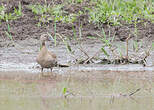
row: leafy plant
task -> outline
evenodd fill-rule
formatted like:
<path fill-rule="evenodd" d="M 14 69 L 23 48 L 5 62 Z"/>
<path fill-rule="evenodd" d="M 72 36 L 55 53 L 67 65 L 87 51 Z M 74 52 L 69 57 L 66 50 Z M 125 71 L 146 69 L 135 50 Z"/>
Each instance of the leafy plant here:
<path fill-rule="evenodd" d="M 111 1 L 105 0 L 97 0 L 99 1 L 95 2 L 96 5 L 92 8 L 94 9 L 88 8 L 87 9 L 89 12 L 90 18 L 90 22 L 99 23 L 110 23 L 114 25 L 119 25 L 121 21 L 124 21 L 128 23 L 131 23 L 136 19 L 140 17 L 145 18 L 143 17 L 147 18 L 147 16 L 152 16 L 151 10 L 154 10 L 153 5 L 147 5 L 149 4 L 148 1 L 142 0 L 109 0 Z M 152 0 L 151 3 L 153 4 Z M 148 17 L 151 18 L 153 17 Z"/>
<path fill-rule="evenodd" d="M 49 8 L 50 7 L 48 7 L 45 5 L 35 4 L 37 5 L 29 5 L 28 8 L 30 8 L 34 14 L 41 15 L 47 12 Z"/>
<path fill-rule="evenodd" d="M 65 95 L 67 91 L 67 88 L 65 86 L 62 91 L 63 95 Z"/>
<path fill-rule="evenodd" d="M 103 46 L 101 49 L 105 56 L 106 55 L 108 58 L 110 56 L 106 50 L 105 50 Z"/>
<path fill-rule="evenodd" d="M 6 9 L 3 4 L 2 6 L 1 4 L 0 9 L 0 20 L 3 20 L 5 17 L 5 11 Z"/>
<path fill-rule="evenodd" d="M 22 7 L 20 2 L 19 1 L 18 9 L 14 8 L 14 13 L 17 17 L 22 16 Z"/>
<path fill-rule="evenodd" d="M 5 30 L 5 32 L 7 36 L 10 40 L 13 40 L 12 35 L 10 33 L 10 26 L 11 25 L 7 24 L 7 28 L 8 27 L 6 32 Z"/>
<path fill-rule="evenodd" d="M 19 1 L 18 9 L 14 8 L 14 12 L 12 13 L 6 13 L 7 8 L 5 7 L 7 6 L 1 5 L 0 8 L 0 21 L 2 21 L 2 20 L 6 22 L 8 22 L 10 20 L 14 20 L 22 16 L 22 7 L 20 2 Z"/>
<path fill-rule="evenodd" d="M 5 31 L 5 32 L 7 36 L 10 40 L 13 40 L 12 36 L 9 32 Z"/>

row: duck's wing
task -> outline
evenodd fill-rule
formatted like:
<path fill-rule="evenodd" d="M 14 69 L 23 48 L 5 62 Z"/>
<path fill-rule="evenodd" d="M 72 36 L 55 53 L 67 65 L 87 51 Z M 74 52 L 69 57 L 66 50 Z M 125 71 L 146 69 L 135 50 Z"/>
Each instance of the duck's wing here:
<path fill-rule="evenodd" d="M 49 53 L 44 59 L 44 61 L 43 59 L 44 65 L 48 66 L 46 67 L 51 67 L 57 65 L 57 59 L 52 57 Z"/>
<path fill-rule="evenodd" d="M 46 47 L 44 45 L 41 50 L 40 50 L 36 59 L 36 60 L 39 64 L 43 59 L 44 61 L 46 54 L 47 56 L 47 52 L 48 52 Z"/>
<path fill-rule="evenodd" d="M 48 51 L 48 53 L 53 59 L 57 59 L 57 56 L 53 53 Z"/>

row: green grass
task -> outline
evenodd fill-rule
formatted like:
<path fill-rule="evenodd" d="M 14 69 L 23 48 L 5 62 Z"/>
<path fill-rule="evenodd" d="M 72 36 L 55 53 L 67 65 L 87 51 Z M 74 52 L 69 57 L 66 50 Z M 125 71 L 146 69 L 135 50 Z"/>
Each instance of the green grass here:
<path fill-rule="evenodd" d="M 32 9 L 32 12 L 37 15 L 40 15 L 39 17 L 37 16 L 37 20 L 38 18 L 40 22 L 38 23 L 40 24 L 44 22 L 49 22 L 49 20 L 56 22 L 71 23 L 75 23 L 73 22 L 77 21 L 77 17 L 79 16 L 87 13 L 89 17 L 88 21 L 90 22 L 88 23 L 97 23 L 95 24 L 105 23 L 113 25 L 121 25 L 123 22 L 127 24 L 131 24 L 135 22 L 140 22 L 144 19 L 147 19 L 152 21 L 153 23 L 154 21 L 154 17 L 152 13 L 154 12 L 154 2 L 151 0 L 96 0 L 90 0 L 89 5 L 90 6 L 80 6 L 84 9 L 70 13 L 66 11 L 62 9 L 65 7 L 70 6 L 71 6 L 71 4 L 76 6 L 77 5 L 84 3 L 86 1 L 80 0 L 76 1 L 72 0 L 67 0 L 69 1 L 66 1 L 62 4 L 54 5 L 52 6 L 44 4 L 44 5 L 37 4 L 35 5 L 30 5 L 29 8 Z"/>
<path fill-rule="evenodd" d="M 154 21 L 154 15 L 152 14 L 154 11 L 154 1 L 152 0 L 96 0 L 90 0 L 89 4 L 86 6 L 80 4 L 85 4 L 85 0 L 67 0 L 62 4 L 57 4 L 52 5 L 48 4 L 38 4 L 40 3 L 35 4 L 31 4 L 27 7 L 30 8 L 35 15 L 35 18 L 39 20 L 38 25 L 39 26 L 40 26 L 45 23 L 47 23 L 51 21 L 58 22 L 60 21 L 64 23 L 75 23 L 73 22 L 77 21 L 77 17 L 83 14 L 86 14 L 86 12 L 89 16 L 89 22 L 92 23 L 98 23 L 96 24 L 102 23 L 106 23 L 114 25 L 120 25 L 122 21 L 123 22 L 128 23 L 132 23 L 135 21 L 139 22 L 143 19 L 147 19 L 152 21 L 153 23 Z M 22 8 L 21 3 L 19 3 L 18 8 L 19 9 L 14 8 L 14 12 L 12 13 L 7 13 L 5 12 L 7 8 L 3 5 L 0 6 L 0 20 L 8 21 L 9 20 L 13 20 L 19 18 L 21 15 L 22 17 Z M 74 5 L 74 9 L 76 5 L 82 5 L 80 6 L 84 9 L 81 10 L 75 11 L 73 13 L 69 13 L 69 12 L 64 10 L 64 6 L 67 7 L 72 5 Z"/>
<path fill-rule="evenodd" d="M 3 5 L 0 5 L 0 22 L 3 21 L 8 22 L 10 20 L 15 20 L 21 17 L 22 15 L 22 7 L 20 2 L 19 1 L 18 9 L 14 8 L 14 11 L 12 12 L 6 13 L 7 7 Z"/>
<path fill-rule="evenodd" d="M 71 23 L 75 21 L 76 20 L 75 15 L 76 17 L 76 14 L 72 14 L 68 15 L 65 14 L 66 12 L 62 10 L 63 6 L 64 5 L 58 4 L 60 5 L 55 5 L 53 6 L 44 4 L 44 5 L 37 4 L 35 5 L 29 5 L 28 8 L 30 8 L 35 15 L 36 19 L 39 19 L 39 24 L 41 24 L 47 23 L 51 21 L 58 22 L 60 21 L 66 23 L 72 22 Z M 38 25 L 40 26 L 42 25 Z"/>
<path fill-rule="evenodd" d="M 123 21 L 127 23 L 132 23 L 137 19 L 149 19 L 153 21 L 154 19 L 153 19 L 154 17 L 152 13 L 154 10 L 154 1 L 150 0 L 117 0 L 98 0 L 97 2 L 92 0 L 91 2 L 94 2 L 96 5 L 91 9 L 92 8 L 88 8 L 90 17 L 90 21 L 96 23 L 110 23 L 114 25 L 118 25 Z"/>
<path fill-rule="evenodd" d="M 35 19 L 39 22 L 35 25 L 39 26 L 43 26 L 45 24 L 54 23 L 54 27 L 53 28 L 55 34 L 53 35 L 55 47 L 57 44 L 57 23 L 61 22 L 62 23 L 67 23 L 72 24 L 72 28 L 73 38 L 77 41 L 79 40 L 77 39 L 82 37 L 82 22 L 77 23 L 78 19 L 77 18 L 81 15 L 87 14 L 90 17 L 87 19 L 89 23 L 93 23 L 99 25 L 105 23 L 110 24 L 107 26 L 114 25 L 133 24 L 135 29 L 134 30 L 134 31 L 130 33 L 133 34 L 136 38 L 134 41 L 133 46 L 135 51 L 138 52 L 140 47 L 140 44 L 136 41 L 138 40 L 138 36 L 137 23 L 141 22 L 144 19 L 151 20 L 153 23 L 154 14 L 152 14 L 154 11 L 154 1 L 152 0 L 90 0 L 88 4 L 89 5 L 82 5 L 87 1 L 85 0 L 67 0 L 63 2 L 65 3 L 59 4 L 50 4 L 44 3 L 46 4 L 38 4 L 40 3 L 35 4 L 31 4 L 27 6 L 32 12 L 35 16 Z M 6 13 L 7 8 L 4 4 L 0 5 L 0 21 L 6 22 L 8 26 L 10 20 L 15 20 L 19 18 L 23 15 L 22 12 L 22 7 L 21 3 L 19 3 L 18 8 L 14 8 L 13 12 L 10 12 Z M 113 43 L 112 38 L 115 38 L 109 35 L 111 34 L 107 35 L 103 31 L 100 36 L 104 36 L 101 40 L 104 45 L 106 45 L 102 47 L 102 51 L 106 56 L 110 56 L 109 55 L 105 49 L 105 46 L 110 48 L 111 48 L 111 44 Z M 10 32 L 10 27 L 8 27 L 7 31 L 5 31 L 6 36 L 10 39 L 13 40 L 12 36 Z M 73 8 L 75 9 L 79 9 L 76 11 L 70 12 L 64 9 L 67 7 Z M 119 48 L 119 52 L 123 57 L 123 54 Z M 106 36 L 109 36 L 108 39 Z M 70 36 L 65 36 L 68 37 Z"/>

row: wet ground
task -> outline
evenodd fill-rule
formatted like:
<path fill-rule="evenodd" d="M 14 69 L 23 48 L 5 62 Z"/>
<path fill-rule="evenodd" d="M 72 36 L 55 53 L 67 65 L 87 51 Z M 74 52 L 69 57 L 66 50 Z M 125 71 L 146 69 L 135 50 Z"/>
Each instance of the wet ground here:
<path fill-rule="evenodd" d="M 41 34 L 47 32 L 54 36 L 55 32 L 54 31 L 54 22 L 52 21 L 40 27 L 37 26 L 37 25 L 39 21 L 34 17 L 36 16 L 31 10 L 27 8 L 28 5 L 33 4 L 33 5 L 38 3 L 42 4 L 46 1 L 46 3 L 51 5 L 56 4 L 63 4 L 63 1 L 59 0 L 54 1 L 54 2 L 49 0 L 32 0 L 34 1 L 28 0 L 2 0 L 0 3 L 1 4 L 5 5 L 7 8 L 6 12 L 9 13 L 9 12 L 13 12 L 15 6 L 17 9 L 20 1 L 22 6 L 22 10 L 23 16 L 19 18 L 16 20 L 11 20 L 7 22 L 3 21 L 0 25 L 0 42 L 2 43 L 7 40 L 8 40 L 8 38 L 5 32 L 8 28 L 8 23 L 10 26 L 10 33 L 12 36 L 14 41 L 15 40 L 25 40 L 26 38 L 30 38 L 39 39 Z M 98 37 L 96 33 L 100 34 L 102 31 L 102 27 L 106 33 L 107 34 L 111 34 L 112 37 L 115 33 L 115 39 L 117 40 L 124 41 L 129 35 L 130 33 L 131 37 L 136 37 L 133 33 L 135 29 L 135 28 L 134 24 L 126 24 L 124 23 L 120 26 L 116 26 L 108 25 L 104 23 L 98 25 L 91 23 L 89 23 L 88 18 L 89 17 L 87 13 L 79 16 L 77 16 L 77 20 L 73 23 L 67 23 L 57 22 L 56 25 L 56 33 L 58 33 L 68 37 L 73 38 L 74 35 L 73 30 L 73 26 L 75 29 L 77 37 L 78 36 L 82 33 L 82 37 L 85 38 L 89 36 L 93 36 Z M 154 28 L 154 24 L 147 20 L 143 20 L 143 21 L 137 24 L 136 26 L 138 39 L 146 38 L 154 40 L 153 39 L 154 34 L 153 32 Z M 73 5 L 68 4 L 68 6 L 63 7 L 63 11 L 65 11 L 68 13 L 76 13 L 80 11 L 83 11 L 84 7 L 86 6 L 90 8 L 89 4 L 88 6 L 89 1 L 86 1 L 81 4 L 71 4 Z M 80 33 L 79 29 L 80 27 L 80 23 L 84 24 L 83 25 Z M 0 48 L 4 46 L 4 44 L 0 44 Z"/>
<path fill-rule="evenodd" d="M 89 74 L 92 74 L 96 72 L 102 73 L 106 71 L 112 72 L 113 70 L 113 73 L 118 71 L 121 72 L 131 72 L 135 74 L 135 76 L 139 72 L 143 73 L 146 72 L 151 74 L 152 76 L 150 77 L 153 77 L 154 67 L 154 56 L 153 58 L 154 52 L 152 51 L 151 50 L 150 56 L 148 56 L 146 64 L 148 65 L 144 66 L 141 64 L 117 64 L 119 65 L 111 64 L 101 64 L 97 63 L 98 61 L 95 63 L 87 64 L 73 64 L 75 63 L 73 61 L 77 58 L 85 58 L 85 56 L 81 51 L 78 44 L 72 42 L 71 46 L 74 51 L 75 49 L 74 56 L 68 52 L 66 47 L 63 42 L 58 42 L 58 46 L 54 46 L 53 42 L 51 41 L 46 42 L 48 49 L 56 54 L 58 59 L 58 63 L 61 64 L 66 64 L 71 66 L 66 68 L 54 67 L 52 72 L 58 75 L 64 75 L 70 73 L 74 74 L 75 75 L 81 72 L 89 72 Z M 27 40 L 20 41 L 11 45 L 13 46 L 5 47 L 1 48 L 0 53 L 1 58 L 0 63 L 0 71 L 2 75 L 6 72 L 13 73 L 27 73 L 22 75 L 24 76 L 30 77 L 26 75 L 31 74 L 29 75 L 33 74 L 37 76 L 41 74 L 40 70 L 40 66 L 36 63 L 36 57 L 39 51 L 40 44 L 39 40 L 29 39 L 25 39 Z M 102 45 L 102 44 L 99 40 L 95 40 L 87 39 L 86 41 L 82 41 L 81 45 L 90 57 L 97 53 Z M 101 52 L 96 55 L 100 58 L 104 58 L 105 57 L 104 53 Z M 3 76 L 7 78 L 11 77 L 15 78 L 16 76 L 8 74 L 7 74 Z M 115 42 L 115 44 L 121 45 L 125 45 L 125 42 Z M 44 72 L 50 73 L 50 70 L 45 69 Z M 133 52 L 130 51 L 130 57 Z M 13 43 L 11 41 L 10 40 L 9 44 Z M 130 42 L 130 48 L 131 46 L 131 40 Z M 125 52 L 125 48 L 123 52 L 124 54 Z"/>
<path fill-rule="evenodd" d="M 145 70 L 150 71 L 154 71 L 154 56 L 153 58 L 154 52 L 150 50 L 150 56 L 147 57 L 146 62 L 146 66 L 144 66 L 140 64 L 127 64 L 123 65 L 123 64 L 118 65 L 110 64 L 99 64 L 99 60 L 96 60 L 95 63 L 88 64 L 84 64 L 78 65 L 80 64 L 74 64 L 74 60 L 78 59 L 82 59 L 87 58 L 79 48 L 81 47 L 78 44 L 72 43 L 71 47 L 74 51 L 74 55 L 73 55 L 67 51 L 67 47 L 65 46 L 63 42 L 58 42 L 60 43 L 56 46 L 55 47 L 52 41 L 48 41 L 47 44 L 48 49 L 56 54 L 58 59 L 58 63 L 61 64 L 66 64 L 71 66 L 67 68 L 61 68 L 55 67 L 53 71 L 55 71 L 58 73 L 64 73 L 63 71 L 67 72 L 69 70 L 89 70 L 87 71 L 94 70 L 106 70 L 133 71 L 137 71 L 141 70 L 141 71 Z M 35 73 L 40 71 L 40 67 L 36 62 L 36 57 L 39 51 L 40 43 L 39 45 L 39 40 L 30 39 L 26 39 L 26 40 L 21 41 L 11 44 L 14 46 L 10 47 L 5 47 L 1 48 L 0 53 L 1 58 L 0 65 L 0 71 L 20 71 L 18 70 L 29 71 Z M 98 40 L 94 40 L 88 39 L 90 40 L 82 41 L 81 45 L 84 51 L 91 57 L 97 53 L 99 50 L 100 52 L 95 56 L 101 59 L 102 58 L 106 58 L 106 56 L 100 50 L 102 46 L 102 43 Z M 133 53 L 131 50 L 131 40 L 130 43 L 130 48 L 129 56 L 136 54 L 136 55 L 140 56 L 144 55 L 144 50 L 146 50 L 146 45 L 143 47 L 139 53 Z M 126 46 L 125 42 L 115 42 L 115 44 Z M 121 48 L 123 54 L 125 55 L 125 49 Z M 9 42 L 10 44 L 13 42 Z"/>
<path fill-rule="evenodd" d="M 1 20 L 0 29 L 0 71 L 14 71 L 23 70 L 37 72 L 39 71 L 38 65 L 37 65 L 35 60 L 39 50 L 40 44 L 39 39 L 41 35 L 48 32 L 53 36 L 55 35 L 54 28 L 54 22 L 47 23 L 47 24 L 40 27 L 37 26 L 38 20 L 35 19 L 35 15 L 31 10 L 26 7 L 31 4 L 35 4 L 39 3 L 42 4 L 46 1 L 47 4 L 60 4 L 64 3 L 60 0 L 57 0 L 53 2 L 49 0 L 32 0 L 34 1 L 28 0 L 10 0 L 6 1 L 4 0 L 0 2 L 0 4 L 6 5 L 7 9 L 6 12 L 8 13 L 13 11 L 14 7 L 18 7 L 20 1 L 22 6 L 22 10 L 23 16 L 15 20 L 11 20 L 7 22 Z M 126 53 L 124 48 L 125 46 L 125 40 L 130 33 L 131 40 L 136 39 L 132 33 L 135 29 L 134 24 L 125 24 L 125 23 L 120 26 L 115 26 L 104 24 L 99 25 L 93 24 L 88 22 L 88 15 L 80 15 L 75 23 L 67 23 L 57 22 L 56 27 L 56 33 L 66 36 L 71 40 L 69 41 L 72 49 L 76 52 L 74 57 L 67 51 L 66 46 L 57 35 L 57 46 L 54 46 L 54 42 L 48 41 L 49 50 L 53 51 L 58 57 L 58 62 L 64 64 L 70 64 L 71 66 L 69 69 L 73 69 L 77 67 L 72 66 L 72 63 L 75 59 L 85 58 L 85 55 L 78 49 L 79 47 L 78 43 L 73 41 L 74 33 L 72 27 L 74 25 L 76 32 L 76 36 L 82 35 L 79 39 L 82 43 L 82 48 L 90 57 L 94 55 L 98 51 L 102 48 L 103 43 L 98 39 L 98 34 L 102 33 L 102 28 L 103 28 L 108 38 L 115 34 L 115 40 L 114 44 L 117 45 L 124 55 L 125 57 Z M 138 32 L 137 35 L 137 42 L 143 44 L 139 46 L 140 50 L 136 55 L 141 57 L 144 56 L 144 52 L 148 50 L 151 43 L 154 39 L 154 35 L 153 32 L 154 28 L 154 24 L 147 20 L 143 20 L 143 21 L 137 24 L 136 27 Z M 91 65 L 79 65 L 79 68 L 85 69 L 89 68 L 99 70 L 104 70 L 104 68 L 108 70 L 126 70 L 128 66 L 110 65 L 96 65 L 99 61 L 96 61 L 96 63 Z M 130 70 L 153 70 L 154 62 L 154 52 L 150 50 L 150 56 L 146 60 L 147 62 L 146 67 L 142 67 L 142 65 L 138 65 L 136 66 L 132 65 L 129 66 Z M 88 6 L 88 2 L 86 1 L 81 4 L 70 5 L 68 10 L 67 5 L 62 9 L 70 13 L 74 13 L 82 10 L 83 6 Z M 8 28 L 8 23 L 10 26 L 10 34 L 12 35 L 13 41 L 10 41 L 5 32 Z M 129 43 L 130 57 L 135 57 L 133 56 L 132 47 L 133 44 L 130 40 Z M 81 34 L 79 31 L 79 21 L 83 23 L 82 29 L 81 30 Z M 104 53 L 99 53 L 97 56 L 100 58 L 105 58 Z M 88 39 L 90 36 L 96 39 Z M 109 32 L 111 36 L 108 36 Z M 108 52 L 108 47 L 107 50 Z M 56 72 L 56 67 L 55 70 Z"/>

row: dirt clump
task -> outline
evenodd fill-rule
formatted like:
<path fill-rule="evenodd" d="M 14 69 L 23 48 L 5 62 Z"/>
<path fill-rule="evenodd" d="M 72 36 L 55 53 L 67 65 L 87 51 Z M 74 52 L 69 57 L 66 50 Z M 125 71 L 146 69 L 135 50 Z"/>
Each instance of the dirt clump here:
<path fill-rule="evenodd" d="M 6 1 L 2 0 L 0 3 L 1 4 L 7 5 L 7 11 L 8 13 L 13 11 L 14 10 L 13 6 L 14 7 L 18 8 L 19 1 L 21 2 L 23 16 L 15 20 L 9 21 L 7 25 L 7 23 L 3 21 L 2 22 L 0 26 L 0 37 L 1 35 L 0 42 L 1 42 L 5 41 L 9 39 L 6 34 L 7 28 L 7 26 L 9 23 L 10 27 L 10 33 L 15 41 L 18 40 L 25 40 L 26 38 L 30 38 L 39 39 L 39 38 L 41 34 L 49 32 L 53 37 L 55 33 L 54 30 L 54 22 L 50 22 L 40 27 L 37 26 L 38 21 L 39 20 L 35 19 L 35 16 L 31 10 L 27 8 L 27 5 L 32 4 L 40 3 L 41 4 L 45 4 L 45 0 L 10 0 Z M 135 28 L 133 24 L 128 24 L 120 26 L 115 26 L 104 24 L 96 25 L 98 24 L 89 23 L 88 18 L 89 18 L 88 14 L 85 13 L 85 14 L 78 16 L 76 21 L 73 23 L 67 23 L 57 22 L 56 25 L 56 32 L 65 36 L 68 37 L 72 38 L 74 35 L 73 30 L 73 26 L 76 31 L 77 36 L 81 35 L 80 34 L 80 24 L 82 24 L 81 32 L 82 34 L 81 38 L 85 38 L 89 36 L 98 36 L 99 33 L 101 33 L 103 27 L 106 34 L 108 34 L 110 30 L 110 33 L 112 37 L 115 33 L 116 39 L 117 40 L 119 40 L 124 41 L 129 35 L 130 33 L 131 37 L 134 37 L 134 33 Z M 145 37 L 149 38 L 154 39 L 154 24 L 149 21 L 144 21 L 142 22 L 137 24 L 137 26 L 138 34 L 137 32 L 138 39 L 141 39 Z M 63 9 L 69 13 L 73 13 L 77 11 L 81 11 L 83 10 L 83 6 L 88 5 L 86 1 L 84 4 L 70 5 L 69 7 L 64 5 Z M 58 0 L 54 1 L 46 0 L 46 4 L 59 4 L 63 3 L 62 0 Z"/>

